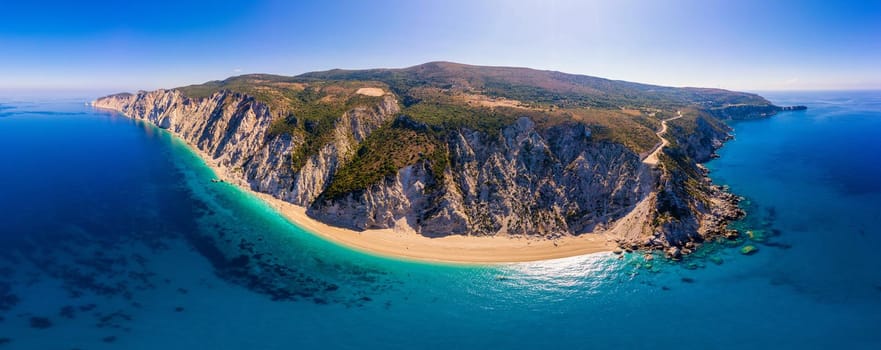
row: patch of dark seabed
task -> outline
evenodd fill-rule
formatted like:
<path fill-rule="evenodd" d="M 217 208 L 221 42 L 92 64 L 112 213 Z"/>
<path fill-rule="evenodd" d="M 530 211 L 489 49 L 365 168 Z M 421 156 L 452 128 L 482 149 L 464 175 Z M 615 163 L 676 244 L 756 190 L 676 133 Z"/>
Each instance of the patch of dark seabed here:
<path fill-rule="evenodd" d="M 280 302 L 349 307 L 363 306 L 397 283 L 382 270 L 340 260 L 298 253 L 297 248 L 277 241 L 289 233 L 291 225 L 240 202 L 236 189 L 215 186 L 208 175 L 188 168 L 199 164 L 179 164 L 190 155 L 155 130 L 129 130 L 113 124 L 107 131 L 93 125 L 78 127 L 89 129 L 91 139 L 123 136 L 124 142 L 146 142 L 146 147 L 80 144 L 77 152 L 103 155 L 65 154 L 74 148 L 55 143 L 77 133 L 75 128 L 28 147 L 29 138 L 6 140 L 26 149 L 56 150 L 55 169 L 37 161 L 38 156 L 22 159 L 22 171 L 11 173 L 9 181 L 28 185 L 3 187 L 0 205 L 5 217 L 0 233 L 0 330 L 4 343 L 16 344 L 10 336 L 30 331 L 66 333 L 80 331 L 90 334 L 88 342 L 119 344 L 149 325 L 158 307 L 173 315 L 195 317 L 205 308 L 196 302 L 204 295 L 227 289 L 240 289 L 255 292 L 257 297 Z M 75 120 L 76 123 L 104 125 L 108 120 Z M 28 343 L 41 340 L 39 334 L 25 335 Z M 135 124 L 126 119 L 109 121 L 113 123 Z M 134 150 L 113 151 L 129 147 Z M 166 307 L 165 299 L 174 303 Z"/>

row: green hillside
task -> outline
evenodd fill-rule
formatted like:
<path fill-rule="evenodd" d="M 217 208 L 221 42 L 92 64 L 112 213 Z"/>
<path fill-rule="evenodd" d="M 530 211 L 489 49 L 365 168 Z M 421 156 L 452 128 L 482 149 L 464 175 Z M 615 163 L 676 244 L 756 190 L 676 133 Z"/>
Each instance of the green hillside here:
<path fill-rule="evenodd" d="M 298 170 L 308 157 L 329 141 L 334 123 L 343 113 L 357 107 L 372 107 L 381 102 L 383 97 L 358 94 L 360 88 L 376 88 L 393 95 L 400 105 L 404 117 L 413 123 L 389 123 L 364 142 L 352 162 L 338 170 L 328 195 L 338 195 L 367 186 L 395 173 L 399 168 L 427 159 L 436 168 L 447 163 L 445 145 L 450 131 L 462 128 L 490 133 L 495 133 L 522 117 L 529 117 L 541 129 L 566 123 L 582 123 L 590 127 L 593 142 L 613 142 L 622 144 L 641 155 L 649 151 L 659 142 L 655 132 L 661 120 L 675 116 L 678 111 L 695 110 L 737 112 L 747 106 L 769 111 L 778 108 L 758 95 L 717 89 L 664 87 L 578 75 L 524 68 L 474 66 L 447 62 L 434 62 L 401 69 L 335 70 L 308 73 L 293 77 L 259 74 L 242 76 L 179 88 L 182 93 L 191 98 L 206 98 L 221 90 L 244 94 L 268 105 L 275 116 L 272 133 L 286 133 L 302 136 L 305 142 L 292 156 L 293 170 Z M 416 128 L 401 126 L 414 124 L 425 126 Z"/>

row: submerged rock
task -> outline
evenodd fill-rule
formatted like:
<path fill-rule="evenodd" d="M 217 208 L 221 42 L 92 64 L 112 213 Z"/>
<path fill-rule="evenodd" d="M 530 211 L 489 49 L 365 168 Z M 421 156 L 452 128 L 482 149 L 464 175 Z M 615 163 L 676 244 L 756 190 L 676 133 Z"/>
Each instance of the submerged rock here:
<path fill-rule="evenodd" d="M 744 246 L 741 250 L 741 254 L 746 255 L 751 255 L 757 252 L 758 250 L 758 248 L 752 245 L 746 245 L 748 246 Z"/>
<path fill-rule="evenodd" d="M 764 230 L 749 230 L 751 231 L 747 231 L 747 236 L 748 236 L 750 240 L 757 242 L 764 242 L 768 239 Z"/>
<path fill-rule="evenodd" d="M 52 321 L 45 317 L 32 317 L 29 322 L 31 328 L 40 329 L 46 329 L 51 327 L 52 325 Z"/>
<path fill-rule="evenodd" d="M 7 311 L 11 309 L 15 306 L 20 302 L 20 298 L 16 295 L 11 292 L 11 284 L 4 282 L 0 282 L 0 311 Z"/>
<path fill-rule="evenodd" d="M 65 306 L 61 308 L 59 312 L 59 316 L 70 319 L 73 319 L 75 316 L 75 308 L 72 306 Z"/>

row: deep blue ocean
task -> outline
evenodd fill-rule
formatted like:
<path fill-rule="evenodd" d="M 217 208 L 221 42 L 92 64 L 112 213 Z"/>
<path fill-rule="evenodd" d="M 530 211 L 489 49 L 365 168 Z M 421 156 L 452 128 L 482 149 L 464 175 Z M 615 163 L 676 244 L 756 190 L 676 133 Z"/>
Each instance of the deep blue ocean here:
<path fill-rule="evenodd" d="M 719 151 L 721 157 L 707 164 L 714 180 L 746 198 L 747 218 L 734 226 L 754 232 L 752 240 L 707 245 L 684 262 L 645 261 L 641 255 L 600 254 L 541 262 L 481 267 L 417 263 L 370 256 L 328 243 L 285 221 L 258 200 L 225 183 L 212 183 L 213 174 L 185 145 L 159 129 L 83 105 L 91 96 L 68 99 L 0 98 L 0 349 L 519 349 L 616 349 L 881 348 L 881 127 L 881 92 L 780 92 L 762 94 L 778 105 L 807 104 L 808 111 L 779 114 L 769 119 L 733 123 L 735 138 Z M 760 249 L 748 257 L 739 253 L 745 243 Z"/>

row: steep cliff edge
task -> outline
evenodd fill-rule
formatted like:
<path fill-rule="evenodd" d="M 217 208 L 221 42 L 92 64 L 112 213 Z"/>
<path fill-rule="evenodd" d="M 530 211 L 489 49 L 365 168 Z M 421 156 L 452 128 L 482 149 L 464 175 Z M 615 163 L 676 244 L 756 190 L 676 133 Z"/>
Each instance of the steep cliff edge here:
<path fill-rule="evenodd" d="M 738 217 L 735 198 L 710 183 L 698 162 L 706 161 L 727 137 L 727 127 L 718 120 L 721 109 L 729 115 L 779 108 L 754 95 L 704 89 L 677 89 L 511 68 L 462 66 L 443 63 L 419 66 L 404 70 L 336 71 L 313 73 L 291 78 L 261 75 L 240 77 L 184 88 L 107 96 L 92 102 L 95 107 L 112 109 L 171 131 L 246 183 L 251 189 L 303 207 L 311 217 L 331 225 L 354 229 L 397 228 L 432 237 L 451 235 L 499 235 L 556 238 L 595 232 L 613 232 L 624 247 L 676 250 L 673 255 L 688 253 L 692 245 L 723 231 L 728 220 Z M 643 163 L 642 158 L 660 142 L 654 134 L 661 120 L 685 109 L 686 117 L 671 123 L 668 140 L 657 167 Z M 732 104 L 751 103 L 755 108 L 725 109 Z"/>
<path fill-rule="evenodd" d="M 428 237 L 454 234 L 481 235 L 505 234 L 556 237 L 560 235 L 592 232 L 598 224 L 601 228 L 625 214 L 651 190 L 654 180 L 649 168 L 642 164 L 638 155 L 619 144 L 607 142 L 591 142 L 589 129 L 581 124 L 565 124 L 539 131 L 531 120 L 525 117 L 493 134 L 465 129 L 451 130 L 444 145 L 449 153 L 449 163 L 437 175 L 429 159 L 419 160 L 375 184 L 333 197 L 321 196 L 330 186 L 337 170 L 351 162 L 359 146 L 379 127 L 408 129 L 408 117 L 400 117 L 398 123 L 392 123 L 399 109 L 394 98 L 389 95 L 376 106 L 353 108 L 335 121 L 334 136 L 294 172 L 290 158 L 305 140 L 289 134 L 272 134 L 269 129 L 274 119 L 267 106 L 248 96 L 231 92 L 219 92 L 204 99 L 190 99 L 177 90 L 158 91 L 109 96 L 94 101 L 96 107 L 117 110 L 135 119 L 141 119 L 173 133 L 244 179 L 252 189 L 307 208 L 310 215 L 326 223 L 359 230 L 391 227 L 404 224 Z"/>
<path fill-rule="evenodd" d="M 323 221 L 356 229 L 394 227 L 400 219 L 424 236 L 439 236 L 451 234 L 490 235 L 499 234 L 556 237 L 560 235 L 591 232 L 623 216 L 650 191 L 653 181 L 649 169 L 641 163 L 638 155 L 619 144 L 590 142 L 589 129 L 579 124 L 555 126 L 546 130 L 538 130 L 531 120 L 525 117 L 495 134 L 463 129 L 451 131 L 445 143 L 449 153 L 448 163 L 441 174 L 435 174 L 430 160 L 421 161 L 403 168 L 381 182 L 336 198 L 321 198 L 310 207 L 310 214 Z"/>

